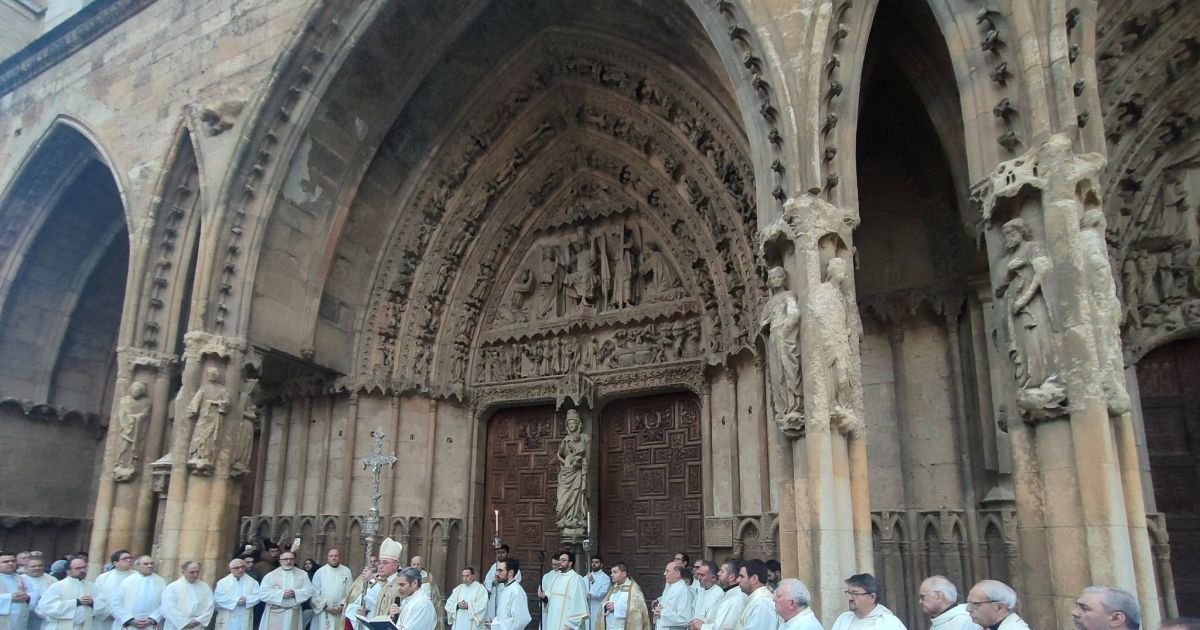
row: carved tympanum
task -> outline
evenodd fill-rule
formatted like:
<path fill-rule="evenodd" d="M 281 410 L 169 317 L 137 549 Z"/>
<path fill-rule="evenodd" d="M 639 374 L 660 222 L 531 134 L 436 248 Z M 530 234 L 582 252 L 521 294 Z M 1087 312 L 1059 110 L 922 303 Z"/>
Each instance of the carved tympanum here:
<path fill-rule="evenodd" d="M 120 400 L 117 419 L 118 439 L 113 470 L 113 481 L 122 482 L 131 480 L 136 474 L 145 422 L 151 412 L 152 402 L 148 397 L 146 384 L 141 381 L 134 381 L 129 387 L 126 394 Z"/>

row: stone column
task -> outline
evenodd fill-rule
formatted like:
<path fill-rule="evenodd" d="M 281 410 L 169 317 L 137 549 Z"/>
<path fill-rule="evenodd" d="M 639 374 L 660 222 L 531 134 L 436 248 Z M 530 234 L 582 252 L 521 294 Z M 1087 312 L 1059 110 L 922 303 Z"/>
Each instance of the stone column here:
<path fill-rule="evenodd" d="M 94 565 L 90 569 L 98 573 L 112 551 L 124 547 L 136 554 L 149 552 L 152 542 L 150 518 L 153 513 L 151 463 L 159 456 L 166 419 L 168 389 L 175 356 L 129 347 L 122 347 L 117 350 L 117 374 L 110 426 L 106 439 L 105 452 L 95 507 L 89 553 Z"/>
<path fill-rule="evenodd" d="M 998 344 L 1008 350 L 1016 410 L 1010 422 L 1020 520 L 1021 559 L 1025 574 L 1045 576 L 1050 590 L 1025 593 L 1033 621 L 1067 618 L 1081 589 L 1090 584 L 1113 584 L 1137 594 L 1153 593 L 1153 566 L 1140 496 L 1140 478 L 1130 478 L 1137 465 L 1121 461 L 1136 453 L 1128 428 L 1129 401 L 1119 369 L 1110 359 L 1120 349 L 1112 305 L 1116 299 L 1101 229 L 1098 242 L 1094 230 L 1101 206 L 1098 179 L 1104 166 L 1103 155 L 1076 153 L 1067 134 L 1053 134 L 1022 156 L 1002 164 L 972 191 L 982 219 L 991 270 Z M 1143 624 L 1156 626 L 1160 615 L 1158 602 L 1144 597 Z"/>
<path fill-rule="evenodd" d="M 246 346 L 243 340 L 194 331 L 185 336 L 183 384 L 176 401 L 176 423 L 169 455 L 172 464 L 163 519 L 160 571 L 165 577 L 176 576 L 180 560 L 199 560 L 204 568 L 202 579 L 213 583 L 239 533 L 229 526 L 239 493 L 238 473 L 231 470 L 233 446 L 241 427 L 242 412 L 242 369 Z"/>
<path fill-rule="evenodd" d="M 769 333 L 768 367 L 773 419 L 792 441 L 794 502 L 781 500 L 781 504 L 795 507 L 797 576 L 812 589 L 814 609 L 822 612 L 822 623 L 829 626 L 842 610 L 844 579 L 852 574 L 873 569 L 859 346 L 862 331 L 854 295 L 851 247 L 855 216 L 811 194 L 787 200 L 781 217 L 762 231 L 760 241 L 773 293 L 761 318 Z M 798 358 L 802 382 L 794 382 L 794 367 L 787 362 Z M 798 334 L 798 345 L 778 336 Z M 781 548 L 790 549 L 792 544 L 781 540 Z M 792 528 L 781 527 L 781 539 Z M 789 315 L 799 312 L 799 322 Z M 800 396 L 800 409 L 794 408 Z"/>

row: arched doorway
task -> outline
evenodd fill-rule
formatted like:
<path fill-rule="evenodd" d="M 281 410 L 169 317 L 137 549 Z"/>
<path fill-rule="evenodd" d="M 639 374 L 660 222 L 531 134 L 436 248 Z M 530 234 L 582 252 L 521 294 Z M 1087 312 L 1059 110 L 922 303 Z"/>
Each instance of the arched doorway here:
<path fill-rule="evenodd" d="M 104 452 L 102 419 L 109 415 L 116 376 L 115 355 L 122 317 L 130 251 L 123 201 L 111 169 L 92 142 L 71 124 L 59 123 L 45 136 L 0 204 L 0 209 L 0 305 L 0 441 L 23 444 L 6 462 L 4 478 L 9 489 L 0 498 L 0 548 L 39 549 L 50 555 L 85 549 L 90 529 L 90 509 Z"/>
<path fill-rule="evenodd" d="M 1200 497 L 1195 490 L 1200 484 L 1200 386 L 1200 337 L 1169 343 L 1147 354 L 1136 366 L 1155 501 L 1159 512 L 1165 515 L 1170 544 L 1172 569 L 1180 615 L 1200 615 L 1200 564 L 1196 560 L 1200 555 Z"/>

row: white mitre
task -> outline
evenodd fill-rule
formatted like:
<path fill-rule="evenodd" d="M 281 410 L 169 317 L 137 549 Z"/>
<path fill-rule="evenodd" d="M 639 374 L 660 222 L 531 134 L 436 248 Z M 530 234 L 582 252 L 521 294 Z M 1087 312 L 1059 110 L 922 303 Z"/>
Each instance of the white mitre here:
<path fill-rule="evenodd" d="M 402 545 L 390 537 L 383 540 L 380 546 L 379 557 L 381 559 L 385 558 L 397 561 L 399 561 L 402 549 Z"/>

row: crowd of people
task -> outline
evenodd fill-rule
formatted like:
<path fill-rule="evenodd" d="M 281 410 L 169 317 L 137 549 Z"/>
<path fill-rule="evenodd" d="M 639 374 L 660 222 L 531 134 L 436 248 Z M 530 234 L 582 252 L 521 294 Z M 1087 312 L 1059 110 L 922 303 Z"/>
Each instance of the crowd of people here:
<path fill-rule="evenodd" d="M 261 554 L 248 546 L 228 563 L 228 574 L 211 586 L 200 579 L 202 566 L 194 560 L 180 564 L 180 577 L 169 584 L 156 573 L 153 557 L 117 550 L 99 577 L 89 581 L 86 554 L 65 559 L 61 578 L 47 574 L 41 553 L 0 551 L 0 630 L 289 630 L 525 630 L 533 621 L 519 562 L 505 545 L 497 550 L 495 561 L 480 581 L 474 566 L 461 569 L 461 583 L 444 599 L 417 555 L 401 568 L 401 546 L 389 538 L 357 577 L 341 561 L 340 550 L 330 549 L 323 566 L 309 560 L 297 568 L 295 550 L 268 543 Z M 729 558 L 719 564 L 678 553 L 664 566 L 662 595 L 649 603 L 624 562 L 606 567 L 601 556 L 592 556 L 584 574 L 575 569 L 575 553 L 563 550 L 554 556 L 552 569 L 542 576 L 535 595 L 543 630 L 825 630 L 810 606 L 812 597 L 807 585 L 794 578 L 782 579 L 778 562 Z M 962 602 L 955 584 L 941 575 L 924 579 L 915 598 L 930 621 L 929 630 L 1030 630 L 1019 614 L 1015 590 L 1000 581 L 984 580 L 971 587 Z M 1085 588 L 1076 601 L 1070 620 L 1077 630 L 1141 630 L 1140 605 L 1131 593 L 1105 585 Z M 882 602 L 879 581 L 867 572 L 845 578 L 846 608 L 828 630 L 908 630 Z M 1170 630 L 1200 630 L 1200 620 L 1173 618 L 1159 627 Z"/>

